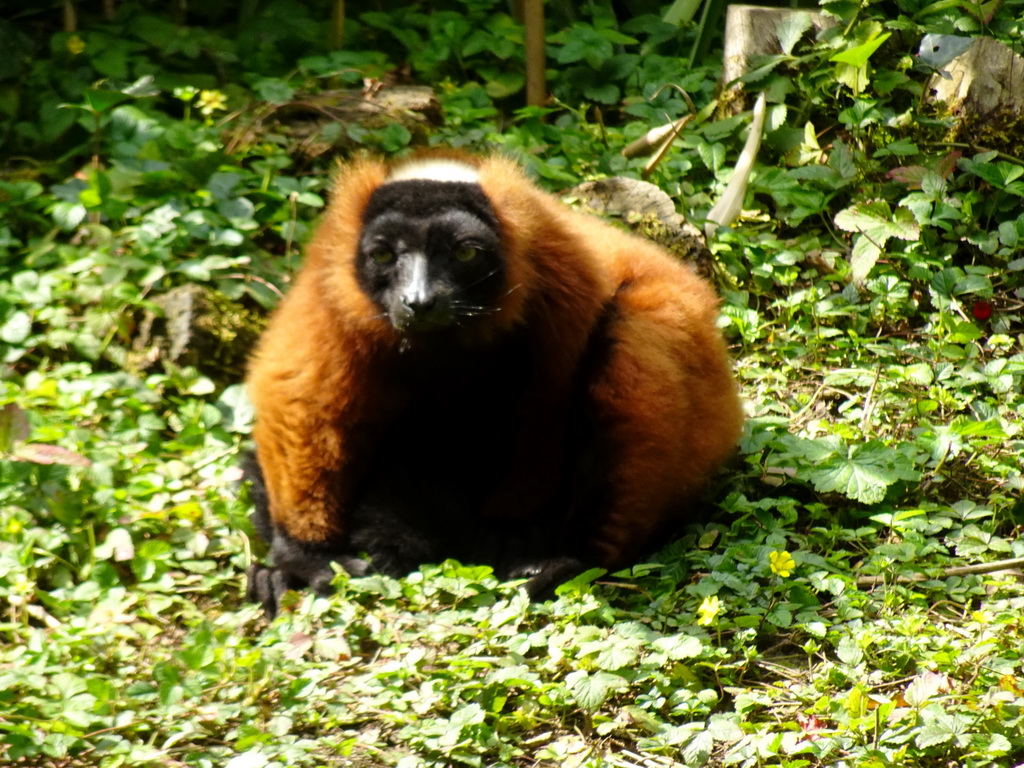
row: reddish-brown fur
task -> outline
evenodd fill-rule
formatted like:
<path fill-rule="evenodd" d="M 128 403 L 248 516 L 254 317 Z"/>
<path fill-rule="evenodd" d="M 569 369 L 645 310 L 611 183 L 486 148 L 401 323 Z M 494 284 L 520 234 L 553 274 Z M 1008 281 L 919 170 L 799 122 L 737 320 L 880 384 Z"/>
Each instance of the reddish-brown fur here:
<path fill-rule="evenodd" d="M 480 515 L 516 520 L 542 508 L 558 480 L 552 468 L 563 466 L 565 418 L 576 372 L 592 331 L 610 302 L 615 306 L 610 361 L 587 385 L 614 449 L 607 503 L 577 530 L 594 565 L 617 567 L 639 554 L 662 524 L 702 491 L 708 478 L 733 450 L 741 428 L 742 415 L 724 343 L 717 328 L 718 301 L 710 285 L 656 246 L 568 208 L 530 183 L 515 164 L 502 158 L 461 158 L 479 167 L 480 183 L 500 220 L 508 266 L 507 291 L 497 311 L 463 330 L 463 345 L 486 345 L 514 328 L 527 328 L 534 364 L 517 434 L 494 438 L 513 441 L 513 456 L 502 482 Z M 294 285 L 274 315 L 253 360 L 247 385 L 257 413 L 254 435 L 269 494 L 272 520 L 293 538 L 308 543 L 344 542 L 354 481 L 363 470 L 359 448 L 393 413 L 395 393 L 382 363 L 398 353 L 400 336 L 356 283 L 354 263 L 362 213 L 371 193 L 387 179 L 388 165 L 365 159 L 342 169 L 336 189 Z"/>

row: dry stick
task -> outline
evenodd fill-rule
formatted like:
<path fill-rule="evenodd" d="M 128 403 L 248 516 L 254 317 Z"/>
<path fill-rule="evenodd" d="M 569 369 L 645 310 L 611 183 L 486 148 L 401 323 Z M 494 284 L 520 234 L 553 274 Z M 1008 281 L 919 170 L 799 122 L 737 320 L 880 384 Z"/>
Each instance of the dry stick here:
<path fill-rule="evenodd" d="M 330 22 L 329 35 L 329 45 L 332 50 L 341 50 L 343 46 L 346 15 L 345 10 L 345 0 L 334 0 Z"/>
<path fill-rule="evenodd" d="M 1024 567 L 1024 558 L 1015 558 L 985 563 L 945 568 L 940 572 L 944 576 L 960 576 L 965 575 L 991 573 L 1020 567 Z M 935 577 L 924 574 L 915 574 L 911 576 L 899 576 L 894 579 L 890 579 L 884 575 L 858 577 L 856 583 L 858 587 L 872 587 L 887 584 L 907 584 L 925 581 Z"/>
<path fill-rule="evenodd" d="M 74 33 L 78 31 L 76 9 L 73 0 L 64 0 L 63 5 L 63 31 L 67 33 Z"/>
<path fill-rule="evenodd" d="M 665 141 L 667 136 L 671 134 L 676 137 L 688 121 L 693 120 L 693 115 L 686 115 L 678 120 L 650 129 L 646 133 L 623 148 L 620 153 L 623 157 L 630 158 L 649 155 L 659 148 Z"/>
<path fill-rule="evenodd" d="M 862 432 L 866 430 L 875 405 L 874 400 L 874 394 L 880 378 L 881 370 L 881 365 L 876 368 L 875 376 L 870 387 L 865 399 L 863 414 L 860 424 L 860 428 Z"/>
<path fill-rule="evenodd" d="M 280 300 L 284 297 L 284 293 L 274 285 L 268 281 L 256 275 L 241 273 L 233 273 L 224 275 L 224 279 L 239 279 L 244 281 L 251 280 L 260 283 L 277 295 Z"/>
<path fill-rule="evenodd" d="M 654 169 L 662 160 L 675 140 L 679 135 L 686 124 L 693 119 L 693 115 L 687 115 L 674 122 L 669 125 L 669 130 L 661 142 L 651 159 L 646 163 L 641 175 L 646 179 Z"/>
<path fill-rule="evenodd" d="M 526 89 L 527 105 L 532 106 L 543 106 L 547 99 L 545 69 L 544 30 L 544 17 L 543 0 L 525 0 L 522 5 L 527 76 Z"/>
<path fill-rule="evenodd" d="M 725 190 L 712 208 L 707 214 L 704 229 L 705 237 L 709 242 L 720 226 L 731 226 L 738 218 L 742 210 L 742 203 L 761 142 L 766 111 L 765 91 L 759 94 L 752 111 L 752 118 L 747 139 L 741 152 Z"/>

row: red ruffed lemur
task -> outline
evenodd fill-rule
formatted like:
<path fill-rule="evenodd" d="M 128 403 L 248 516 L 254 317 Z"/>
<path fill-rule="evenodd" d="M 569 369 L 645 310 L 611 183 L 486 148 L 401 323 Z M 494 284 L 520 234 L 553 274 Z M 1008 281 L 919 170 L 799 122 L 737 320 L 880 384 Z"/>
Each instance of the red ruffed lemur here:
<path fill-rule="evenodd" d="M 272 565 L 251 568 L 248 594 L 274 615 L 283 591 L 306 586 L 329 594 L 333 561 L 355 576 L 372 571 L 398 576 L 445 558 L 492 565 L 501 578 L 527 578 L 526 589 L 535 598 L 588 567 L 619 568 L 654 546 L 667 523 L 680 520 L 737 442 L 743 418 L 725 346 L 716 324 L 719 303 L 710 285 L 655 245 L 574 210 L 534 186 L 512 160 L 451 153 L 389 163 L 361 159 L 341 169 L 332 198 L 291 290 L 275 312 L 251 362 L 247 385 L 255 408 L 256 464 L 250 464 L 257 529 L 270 545 Z"/>

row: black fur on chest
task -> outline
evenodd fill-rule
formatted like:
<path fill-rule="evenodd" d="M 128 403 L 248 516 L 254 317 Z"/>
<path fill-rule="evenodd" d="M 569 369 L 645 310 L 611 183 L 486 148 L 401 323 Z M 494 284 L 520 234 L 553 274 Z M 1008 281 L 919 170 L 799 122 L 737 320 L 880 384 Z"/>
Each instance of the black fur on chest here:
<path fill-rule="evenodd" d="M 368 447 L 367 464 L 369 468 L 361 495 L 365 498 L 385 497 L 406 516 L 434 519 L 439 525 L 457 524 L 476 515 L 490 492 L 496 486 L 513 448 L 518 419 L 530 382 L 529 352 L 525 338 L 512 337 L 499 344 L 481 349 L 419 349 L 401 356 L 390 373 L 399 383 L 399 404 L 386 422 L 377 427 L 372 447 Z"/>

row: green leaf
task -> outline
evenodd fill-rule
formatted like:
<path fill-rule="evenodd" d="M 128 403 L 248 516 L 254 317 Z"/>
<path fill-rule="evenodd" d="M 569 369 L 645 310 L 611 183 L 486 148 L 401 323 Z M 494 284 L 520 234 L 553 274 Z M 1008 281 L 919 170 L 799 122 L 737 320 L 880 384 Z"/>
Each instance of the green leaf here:
<path fill-rule="evenodd" d="M 80 203 L 76 202 L 74 203 L 61 201 L 54 204 L 51 210 L 55 223 L 62 229 L 66 231 L 70 231 L 76 229 L 86 217 L 87 213 L 86 207 Z"/>
<path fill-rule="evenodd" d="M 810 470 L 809 474 L 818 492 L 837 492 L 862 503 L 873 504 L 883 501 L 888 487 L 901 480 L 912 481 L 919 479 L 920 474 L 905 455 L 876 440 L 864 444 L 852 446 L 846 455 L 835 455 L 822 466 Z"/>
<path fill-rule="evenodd" d="M 236 384 L 226 388 L 218 399 L 217 406 L 225 416 L 223 425 L 229 432 L 244 434 L 248 434 L 251 429 L 254 416 L 254 408 L 248 397 L 246 389 L 243 384 Z"/>
<path fill-rule="evenodd" d="M 955 295 L 960 296 L 970 294 L 974 294 L 986 297 L 991 297 L 993 290 L 991 279 L 986 275 L 971 273 L 956 282 L 953 291 Z"/>
<path fill-rule="evenodd" d="M 584 671 L 575 671 L 566 676 L 565 682 L 576 704 L 587 710 L 594 711 L 615 691 L 625 689 L 628 685 L 626 680 L 620 676 L 602 671 L 597 672 L 591 675 Z"/>
<path fill-rule="evenodd" d="M 633 621 L 623 621 L 615 626 L 613 636 L 624 639 L 630 642 L 644 643 L 645 644 L 654 640 L 658 636 L 651 628 L 639 622 Z"/>
<path fill-rule="evenodd" d="M 27 312 L 21 311 L 17 311 L 10 316 L 0 329 L 0 340 L 10 344 L 18 345 L 22 343 L 28 338 L 31 333 L 32 325 L 32 318 Z"/>
<path fill-rule="evenodd" d="M 221 201 L 229 200 L 233 195 L 234 191 L 241 181 L 241 174 L 236 172 L 217 172 L 211 175 L 207 183 L 207 187 L 214 200 Z"/>
<path fill-rule="evenodd" d="M 851 269 L 851 280 L 856 285 L 862 285 L 877 262 L 882 253 L 881 248 L 864 234 L 858 234 L 854 239 L 850 257 Z"/>
<path fill-rule="evenodd" d="M 832 151 L 829 156 L 828 161 L 829 166 L 835 170 L 843 181 L 849 182 L 856 178 L 859 172 L 853 153 L 848 144 L 837 138 L 834 142 Z M 814 134 L 813 129 L 813 125 L 808 124 L 812 137 Z"/>
<path fill-rule="evenodd" d="M 570 594 L 590 584 L 598 578 L 606 574 L 608 570 L 599 568 L 593 568 L 587 570 L 573 578 L 556 587 L 555 591 L 556 595 Z"/>
<path fill-rule="evenodd" d="M 956 285 L 964 278 L 964 273 L 960 268 L 953 267 L 941 271 L 936 274 L 931 281 L 930 288 L 937 296 L 949 299 L 954 298 Z"/>
<path fill-rule="evenodd" d="M 485 718 L 485 713 L 478 703 L 470 703 L 460 708 L 453 713 L 449 721 L 451 724 L 463 727 L 483 722 Z"/>
<path fill-rule="evenodd" d="M 126 103 L 131 100 L 131 96 L 127 95 L 121 91 L 90 88 L 85 91 L 84 96 L 87 109 L 95 113 L 103 113 L 111 110 L 118 105 Z"/>
<path fill-rule="evenodd" d="M 875 99 L 859 98 L 849 107 L 840 112 L 839 117 L 844 124 L 852 128 L 862 129 L 878 123 L 884 116 L 878 108 L 878 103 Z M 863 78 L 855 78 L 857 82 L 866 87 L 867 79 L 866 69 L 860 70 L 840 64 L 836 66 L 854 72 L 863 72 Z M 856 89 L 854 93 L 860 93 Z"/>
<path fill-rule="evenodd" d="M 596 30 L 599 35 L 610 42 L 617 45 L 636 45 L 639 41 L 635 38 L 622 33 L 613 28 L 607 27 Z"/>
<path fill-rule="evenodd" d="M 860 68 L 865 66 L 873 53 L 891 36 L 891 32 L 889 32 L 873 37 L 866 42 L 856 46 L 850 47 L 833 55 L 829 60 L 833 62 L 847 64 L 853 67 Z"/>
<path fill-rule="evenodd" d="M 709 169 L 716 171 L 721 168 L 724 163 L 726 153 L 725 146 L 720 143 L 711 144 L 702 141 L 697 144 L 696 148 L 702 160 Z"/>
<path fill-rule="evenodd" d="M 915 241 L 920 239 L 920 228 L 909 211 L 898 209 L 894 215 L 885 202 L 876 202 L 855 205 L 839 211 L 835 217 L 835 224 L 844 231 L 861 233 L 881 248 L 891 236 L 907 241 Z"/>
<path fill-rule="evenodd" d="M 766 620 L 777 627 L 784 628 L 789 628 L 793 622 L 792 612 L 785 606 L 778 605 L 765 615 Z"/>
<path fill-rule="evenodd" d="M 909 139 L 904 138 L 891 142 L 884 148 L 875 153 L 875 157 L 883 157 L 892 155 L 901 156 L 916 155 L 920 151 L 916 143 Z"/>
<path fill-rule="evenodd" d="M 959 715 L 942 713 L 926 719 L 915 739 L 916 745 L 923 749 L 933 747 L 968 736 L 971 722 L 966 718 Z"/>
<path fill-rule="evenodd" d="M 594 101 L 605 104 L 613 104 L 620 100 L 621 94 L 619 87 L 612 83 L 607 83 L 600 86 L 589 86 L 585 88 L 583 92 L 585 97 Z"/>
<path fill-rule="evenodd" d="M 99 207 L 103 204 L 103 200 L 98 189 L 92 188 L 87 188 L 80 193 L 79 200 L 87 209 L 94 209 Z"/>
<path fill-rule="evenodd" d="M 615 81 L 622 81 L 628 78 L 635 73 L 642 60 L 640 56 L 633 54 L 618 54 L 605 61 L 600 71 L 600 78 Z"/>
<path fill-rule="evenodd" d="M 488 95 L 493 99 L 503 99 L 521 91 L 525 86 L 525 75 L 519 72 L 496 70 L 492 70 L 490 74 L 486 74 L 485 88 Z"/>
<path fill-rule="evenodd" d="M 25 203 L 42 195 L 44 191 L 44 187 L 37 182 L 31 181 L 0 181 L 0 201 L 7 203 Z"/>
<path fill-rule="evenodd" d="M 787 55 L 791 55 L 796 44 L 811 27 L 813 23 L 812 18 L 809 12 L 795 12 L 783 16 L 776 28 L 776 37 L 782 52 Z"/>
<path fill-rule="evenodd" d="M 997 442 L 1005 440 L 1009 437 L 1001 422 L 997 419 L 991 419 L 983 421 L 976 421 L 964 416 L 958 416 L 950 423 L 949 428 L 959 435 L 965 437 L 985 438 Z"/>
<path fill-rule="evenodd" d="M 148 74 L 140 77 L 133 83 L 122 89 L 123 93 L 134 98 L 143 98 L 156 96 L 160 94 L 160 90 L 155 83 L 155 76 Z"/>
<path fill-rule="evenodd" d="M 978 160 L 982 156 L 977 156 L 972 160 L 962 159 L 959 163 L 960 168 L 973 173 L 985 181 L 1000 188 L 1004 188 L 1017 179 L 1024 175 L 1024 167 L 1016 163 L 1000 161 L 994 163 Z"/>
<path fill-rule="evenodd" d="M 944 693 L 949 693 L 951 687 L 949 679 L 946 675 L 933 671 L 927 671 L 916 676 L 907 687 L 904 693 L 904 697 L 909 705 L 918 709 L 922 707 L 930 700 Z"/>
<path fill-rule="evenodd" d="M 578 24 L 566 31 L 564 44 L 556 50 L 555 57 L 556 61 L 561 64 L 568 64 L 586 60 L 592 67 L 597 68 L 614 54 L 614 48 L 612 42 L 592 27 L 584 24 Z"/>
<path fill-rule="evenodd" d="M 844 84 L 856 95 L 860 95 L 867 87 L 870 81 L 866 66 L 856 67 L 842 63 L 837 63 L 835 75 L 837 82 Z M 840 114 L 840 118 L 845 122 L 849 122 L 848 117 L 853 110 L 847 110 Z M 859 128 L 868 123 L 863 121 L 855 121 Z"/>
<path fill-rule="evenodd" d="M 977 740 L 981 742 L 981 750 L 987 757 L 997 757 L 1007 755 L 1013 749 L 1013 745 L 1007 737 L 1000 733 L 984 733 L 976 735 Z"/>
<path fill-rule="evenodd" d="M 264 768 L 269 764 L 270 760 L 260 749 L 253 749 L 241 754 L 237 755 L 233 757 L 224 764 L 225 768 Z"/>
<path fill-rule="evenodd" d="M 635 646 L 621 642 L 613 642 L 599 652 L 595 659 L 595 663 L 599 669 L 610 671 L 631 667 L 636 661 L 639 655 L 638 651 Z"/>
<path fill-rule="evenodd" d="M 131 32 L 155 47 L 160 48 L 171 45 L 178 33 L 178 28 L 173 22 L 155 15 L 146 14 L 133 18 L 131 25 Z"/>
<path fill-rule="evenodd" d="M 210 235 L 210 245 L 216 246 L 235 247 L 242 245 L 246 239 L 245 235 L 241 232 L 234 228 L 218 228 Z M 206 280 L 210 277 L 204 278 L 195 278 L 199 280 Z"/>
<path fill-rule="evenodd" d="M 408 145 L 412 138 L 411 134 L 406 127 L 398 123 L 392 123 L 379 133 L 379 139 L 382 149 L 390 153 L 396 152 Z"/>
<path fill-rule="evenodd" d="M 713 751 L 715 740 L 713 734 L 708 730 L 704 730 L 695 734 L 691 740 L 685 746 L 682 752 L 687 765 L 698 766 L 702 766 L 708 764 L 708 760 Z"/>
<path fill-rule="evenodd" d="M 671 6 L 664 12 L 663 21 L 672 25 L 679 26 L 685 23 L 692 21 L 695 14 L 701 4 L 700 0 L 674 0 Z"/>
<path fill-rule="evenodd" d="M 699 657 L 704 652 L 704 646 L 699 638 L 683 634 L 662 637 L 655 640 L 652 645 L 655 650 L 667 654 L 670 659 L 677 660 L 682 660 Z"/>
<path fill-rule="evenodd" d="M 836 648 L 837 657 L 844 663 L 851 666 L 856 666 L 862 662 L 864 654 L 856 638 L 845 634 L 840 640 Z"/>
<path fill-rule="evenodd" d="M 256 82 L 253 88 L 254 92 L 263 100 L 272 104 L 284 104 L 294 99 L 295 89 L 286 82 L 277 78 L 263 78 Z"/>
<path fill-rule="evenodd" d="M 925 387 L 930 386 L 934 380 L 934 373 L 931 366 L 926 363 L 917 363 L 905 367 L 900 370 L 900 374 L 908 380 Z"/>
<path fill-rule="evenodd" d="M 100 560 L 111 559 L 117 562 L 127 562 L 132 560 L 135 555 L 134 543 L 129 531 L 121 527 L 111 529 L 102 544 L 95 549 L 95 557 Z"/>
<path fill-rule="evenodd" d="M 791 61 L 791 57 L 780 54 L 775 54 L 757 58 L 758 65 L 741 76 L 738 81 L 744 83 L 760 83 L 780 65 Z"/>
<path fill-rule="evenodd" d="M 51 679 L 52 684 L 59 694 L 61 698 L 67 700 L 79 694 L 86 692 L 88 688 L 86 681 L 77 675 L 65 672 L 57 672 Z"/>
<path fill-rule="evenodd" d="M 217 209 L 219 213 L 230 221 L 233 227 L 244 230 L 256 228 L 258 224 L 254 219 L 255 206 L 247 197 L 238 197 L 218 202 Z"/>

